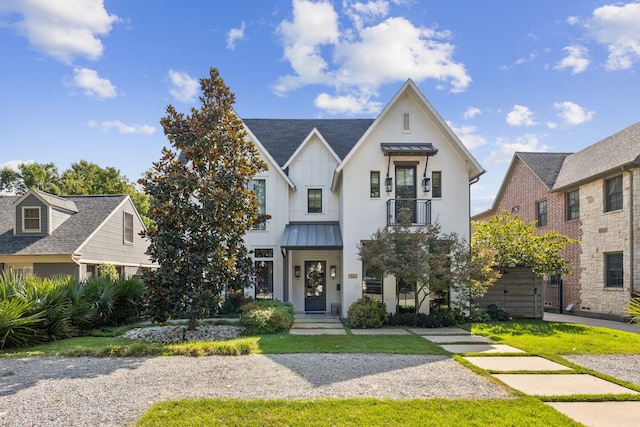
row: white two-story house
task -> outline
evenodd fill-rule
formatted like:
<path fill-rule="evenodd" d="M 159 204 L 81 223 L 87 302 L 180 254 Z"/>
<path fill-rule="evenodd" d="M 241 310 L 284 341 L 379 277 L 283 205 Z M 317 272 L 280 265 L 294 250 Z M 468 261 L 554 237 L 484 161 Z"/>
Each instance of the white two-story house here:
<path fill-rule="evenodd" d="M 385 279 L 368 274 L 358 255 L 358 245 L 370 239 L 375 230 L 392 225 L 400 211 L 409 211 L 414 225 L 440 224 L 443 233 L 454 232 L 469 239 L 470 187 L 485 172 L 413 82 L 408 79 L 376 119 L 243 119 L 247 133 L 268 165 L 268 171 L 259 174 L 251 184 L 257 195 L 260 208 L 272 218 L 248 232 L 245 238 L 247 248 L 253 252 L 257 269 L 257 284 L 247 292 L 255 298 L 271 298 L 293 302 L 296 312 L 331 312 L 345 316 L 349 306 L 364 295 L 383 300 L 391 313 L 399 306 L 414 304 L 408 288 L 389 277 Z"/>

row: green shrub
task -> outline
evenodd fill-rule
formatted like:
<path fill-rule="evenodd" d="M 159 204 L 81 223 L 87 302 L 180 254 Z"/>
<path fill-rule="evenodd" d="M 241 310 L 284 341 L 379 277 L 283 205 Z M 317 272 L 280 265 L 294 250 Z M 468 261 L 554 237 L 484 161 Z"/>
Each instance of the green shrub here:
<path fill-rule="evenodd" d="M 347 316 L 347 325 L 352 328 L 379 328 L 385 325 L 387 321 L 387 315 L 386 304 L 379 300 L 375 300 L 368 297 L 362 297 L 351 305 L 348 309 Z"/>
<path fill-rule="evenodd" d="M 487 314 L 490 316 L 491 320 L 498 321 L 506 321 L 510 319 L 509 315 L 506 311 L 494 304 L 490 304 L 487 308 Z"/>
<path fill-rule="evenodd" d="M 269 334 L 289 331 L 295 319 L 294 310 L 292 303 L 270 300 L 261 301 L 253 300 L 243 306 L 240 318 L 240 324 L 246 327 L 246 334 L 254 335 L 259 334 Z"/>
<path fill-rule="evenodd" d="M 399 313 L 390 315 L 389 320 L 389 324 L 392 326 L 403 326 L 423 328 L 435 328 L 456 326 L 457 325 L 464 322 L 464 315 L 459 309 L 439 308 L 433 308 L 429 314 L 421 313 Z"/>
<path fill-rule="evenodd" d="M 630 321 L 635 324 L 640 325 L 640 297 L 636 296 L 635 298 L 632 298 L 625 312 L 630 316 Z"/>

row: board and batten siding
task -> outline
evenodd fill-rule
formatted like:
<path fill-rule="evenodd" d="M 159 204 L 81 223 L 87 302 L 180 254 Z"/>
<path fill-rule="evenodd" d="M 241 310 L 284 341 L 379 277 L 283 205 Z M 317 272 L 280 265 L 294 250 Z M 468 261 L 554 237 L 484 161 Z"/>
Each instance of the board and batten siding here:
<path fill-rule="evenodd" d="M 148 266 L 150 262 L 149 256 L 145 254 L 149 242 L 138 235 L 144 228 L 143 224 L 136 213 L 135 208 L 130 199 L 127 198 L 87 242 L 80 248 L 81 262 L 85 262 L 85 260 L 100 261 L 125 265 L 135 265 Z M 134 240 L 133 244 L 124 242 L 124 211 L 133 214 Z"/>

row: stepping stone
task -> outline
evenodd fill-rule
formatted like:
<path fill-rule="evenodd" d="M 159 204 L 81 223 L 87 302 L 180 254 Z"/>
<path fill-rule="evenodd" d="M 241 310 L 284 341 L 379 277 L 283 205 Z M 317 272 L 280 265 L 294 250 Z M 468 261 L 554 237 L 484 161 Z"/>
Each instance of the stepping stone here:
<path fill-rule="evenodd" d="M 351 329 L 351 333 L 354 335 L 409 335 L 410 333 L 404 329 L 394 328 L 375 328 L 371 329 Z"/>
<path fill-rule="evenodd" d="M 447 336 L 439 335 L 429 335 L 421 337 L 424 338 L 435 343 L 488 343 L 493 342 L 490 338 L 477 335 L 445 335 Z"/>
<path fill-rule="evenodd" d="M 637 426 L 640 415 L 640 402 L 636 401 L 623 401 L 619 402 L 547 402 L 546 404 L 552 407 L 572 419 L 585 425 L 593 427 L 628 426 Z"/>
<path fill-rule="evenodd" d="M 604 380 L 587 374 L 495 374 L 494 377 L 502 381 L 510 387 L 530 395 L 539 396 L 557 396 L 599 394 L 640 394 L 635 391 Z"/>
<path fill-rule="evenodd" d="M 346 335 L 346 331 L 343 329 L 291 329 L 289 332 L 290 335 Z"/>
<path fill-rule="evenodd" d="M 524 351 L 504 344 L 446 344 L 440 346 L 448 352 L 459 354 L 464 353 L 524 353 Z"/>
<path fill-rule="evenodd" d="M 410 330 L 414 333 L 418 335 L 472 335 L 469 331 L 459 328 L 450 327 L 452 328 L 411 328 Z"/>
<path fill-rule="evenodd" d="M 303 323 L 293 322 L 292 329 L 296 328 L 303 329 L 319 329 L 323 328 L 332 329 L 345 329 L 341 323 Z"/>
<path fill-rule="evenodd" d="M 573 369 L 539 356 L 533 356 L 511 357 L 507 356 L 481 357 L 464 357 L 464 359 L 481 368 L 490 371 L 501 371 L 505 372 L 512 371 L 552 371 L 571 370 Z"/>

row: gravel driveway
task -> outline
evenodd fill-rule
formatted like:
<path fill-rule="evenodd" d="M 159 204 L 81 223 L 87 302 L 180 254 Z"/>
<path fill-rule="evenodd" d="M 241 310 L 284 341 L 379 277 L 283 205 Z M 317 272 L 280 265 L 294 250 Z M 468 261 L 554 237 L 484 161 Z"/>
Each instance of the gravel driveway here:
<path fill-rule="evenodd" d="M 124 358 L 111 359 L 97 358 L 46 358 L 0 359 L 0 426 L 130 426 L 154 402 L 189 397 L 209 397 L 306 399 L 328 397 L 427 398 L 437 397 L 454 398 L 505 398 L 510 396 L 509 392 L 467 369 L 446 356 L 418 355 L 342 354 L 295 354 L 291 355 L 258 355 L 240 356 Z"/>

